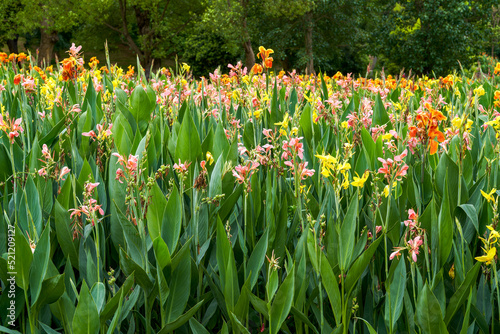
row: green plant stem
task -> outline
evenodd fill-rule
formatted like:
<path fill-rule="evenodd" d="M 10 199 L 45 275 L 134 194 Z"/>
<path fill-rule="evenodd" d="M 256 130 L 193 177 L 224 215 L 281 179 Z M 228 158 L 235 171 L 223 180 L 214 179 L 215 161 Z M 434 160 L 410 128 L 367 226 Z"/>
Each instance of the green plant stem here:
<path fill-rule="evenodd" d="M 387 233 L 389 222 L 392 199 L 392 188 L 393 180 L 391 177 L 389 184 L 389 192 L 387 209 L 385 221 L 383 229 L 384 229 L 384 249 L 385 255 L 384 259 L 385 267 L 385 279 L 384 286 L 385 284 L 386 293 L 388 297 L 385 301 L 389 303 L 389 309 L 391 309 L 391 305 L 390 290 L 388 286 L 387 287 L 387 282 L 389 278 L 388 259 Z M 393 313 L 389 312 L 389 318 L 390 324 L 389 333 L 393 334 L 392 321 L 392 314 Z"/>
<path fill-rule="evenodd" d="M 244 210 L 243 215 L 244 225 L 243 250 L 244 260 L 243 264 L 244 268 L 244 280 L 248 279 L 247 278 L 247 264 L 248 254 L 246 238 L 247 238 L 247 210 L 248 210 L 247 206 L 248 194 L 246 190 L 245 189 L 243 198 L 244 204 Z"/>
<path fill-rule="evenodd" d="M 343 334 L 348 334 L 348 330 L 349 326 L 347 316 L 347 306 L 348 298 L 346 298 L 345 293 L 344 271 L 342 269 L 341 274 L 341 294 L 342 312 L 342 316 Z"/>
<path fill-rule="evenodd" d="M 13 144 L 11 144 L 10 147 L 11 163 L 13 179 L 13 191 L 14 207 L 15 223 L 16 225 L 18 221 L 17 204 L 17 179 L 14 160 Z"/>
<path fill-rule="evenodd" d="M 498 308 L 499 318 L 500 320 L 500 288 L 498 280 L 498 274 L 497 272 L 495 260 L 493 260 L 492 263 L 492 268 L 494 272 L 495 284 L 497 291 L 497 302 Z M 492 323 L 494 323 L 494 322 L 492 319 Z"/>
<path fill-rule="evenodd" d="M 35 333 L 35 330 L 33 321 L 32 316 L 30 310 L 30 304 L 28 299 L 27 290 L 24 290 L 24 294 L 25 298 L 26 308 L 27 310 L 30 327 L 30 331 L 32 334 Z"/>

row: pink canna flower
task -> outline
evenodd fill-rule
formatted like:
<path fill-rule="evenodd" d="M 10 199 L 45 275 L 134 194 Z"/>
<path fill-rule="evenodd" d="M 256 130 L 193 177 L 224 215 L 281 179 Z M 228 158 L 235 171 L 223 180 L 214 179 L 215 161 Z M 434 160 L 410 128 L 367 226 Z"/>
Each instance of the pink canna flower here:
<path fill-rule="evenodd" d="M 184 173 L 188 171 L 188 168 L 191 164 L 191 162 L 187 163 L 187 161 L 183 163 L 182 164 L 180 158 L 179 160 L 179 164 L 175 163 L 173 167 L 176 172 L 180 173 Z"/>
<path fill-rule="evenodd" d="M 419 248 L 423 243 L 422 239 L 421 241 L 421 237 L 420 235 L 411 240 L 408 241 L 408 245 L 410 246 L 410 250 L 409 252 L 414 262 L 417 262 L 417 256 L 419 253 Z"/>
<path fill-rule="evenodd" d="M 70 169 L 66 166 L 64 166 L 61 170 L 59 178 L 59 180 L 62 180 L 63 176 L 69 173 L 70 171 Z"/>
<path fill-rule="evenodd" d="M 93 191 L 93 189 L 97 187 L 100 183 L 98 182 L 94 183 L 87 183 L 85 187 L 86 192 L 89 194 Z"/>
<path fill-rule="evenodd" d="M 120 179 L 124 178 L 125 179 L 126 177 L 122 169 L 120 168 L 119 167 L 116 171 L 116 176 L 115 180 L 117 180 L 121 183 L 122 183 L 124 182 Z"/>
<path fill-rule="evenodd" d="M 92 130 L 88 132 L 84 132 L 83 131 L 82 136 L 88 137 L 97 138 L 97 137 L 96 133 Z"/>

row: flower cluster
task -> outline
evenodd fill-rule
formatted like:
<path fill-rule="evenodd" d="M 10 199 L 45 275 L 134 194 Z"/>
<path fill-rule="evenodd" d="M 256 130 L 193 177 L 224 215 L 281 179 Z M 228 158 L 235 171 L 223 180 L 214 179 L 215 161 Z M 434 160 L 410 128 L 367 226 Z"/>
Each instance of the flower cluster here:
<path fill-rule="evenodd" d="M 73 218 L 72 224 L 73 234 L 73 240 L 82 235 L 84 221 L 91 223 L 93 227 L 96 222 L 100 222 L 96 215 L 97 211 L 101 216 L 105 215 L 101 205 L 97 205 L 97 200 L 93 198 L 93 191 L 100 183 L 96 183 L 86 182 L 85 185 L 83 206 L 82 204 L 79 208 L 69 210 L 71 213 L 69 218 Z"/>
<path fill-rule="evenodd" d="M 409 255 L 414 262 L 417 262 L 417 255 L 419 255 L 419 251 L 424 242 L 423 238 L 425 237 L 425 230 L 421 228 L 418 219 L 418 214 L 412 209 L 408 209 L 408 220 L 404 221 L 404 223 L 407 227 L 407 230 L 405 234 L 405 247 L 395 247 L 389 258 L 391 260 L 395 257 L 401 255 L 401 251 L 408 249 Z"/>
<path fill-rule="evenodd" d="M 383 165 L 378 171 L 378 173 L 383 174 L 386 179 L 390 182 L 390 180 L 394 180 L 401 181 L 402 177 L 406 176 L 409 167 L 404 163 L 403 158 L 407 156 L 407 149 L 405 149 L 400 155 L 396 155 L 393 160 L 389 158 L 385 159 L 379 157 L 378 159 Z"/>
<path fill-rule="evenodd" d="M 476 260 L 481 262 L 485 262 L 486 265 L 490 265 L 491 263 L 494 259 L 496 255 L 497 251 L 495 244 L 498 242 L 498 238 L 500 238 L 500 236 L 499 232 L 494 229 L 491 225 L 487 226 L 487 227 L 490 232 L 488 238 L 488 239 L 483 238 L 479 237 L 482 242 L 483 242 L 484 246 L 483 250 L 486 254 L 482 256 L 476 257 L 475 258 Z"/>
<path fill-rule="evenodd" d="M 4 121 L 3 115 L 0 114 L 0 129 L 5 132 L 8 136 L 10 140 L 11 144 L 14 144 L 16 136 L 17 137 L 18 137 L 20 132 L 22 133 L 24 130 L 21 125 L 22 123 L 22 118 L 19 118 L 15 120 L 14 119 L 10 120 L 9 118 L 9 114 L 7 113 L 6 115 L 7 121 Z"/>
<path fill-rule="evenodd" d="M 418 138 L 420 142 L 429 146 L 430 152 L 431 155 L 436 154 L 439 144 L 445 140 L 445 136 L 439 129 L 439 122 L 447 119 L 441 112 L 437 110 L 432 107 L 431 103 L 427 102 L 424 105 L 425 108 L 424 111 L 419 112 L 416 117 L 417 125 L 409 127 L 409 136 L 412 138 Z"/>

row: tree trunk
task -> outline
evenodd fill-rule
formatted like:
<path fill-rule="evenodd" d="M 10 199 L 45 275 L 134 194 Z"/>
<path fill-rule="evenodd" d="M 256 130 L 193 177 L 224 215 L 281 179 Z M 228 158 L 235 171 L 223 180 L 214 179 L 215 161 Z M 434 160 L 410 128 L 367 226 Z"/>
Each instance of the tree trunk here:
<path fill-rule="evenodd" d="M 315 74 L 313 56 L 313 27 L 312 12 L 305 13 L 306 17 L 306 23 L 305 44 L 307 61 L 306 68 L 306 74 Z"/>
<path fill-rule="evenodd" d="M 135 16 L 136 14 L 136 20 L 140 36 L 142 37 L 142 44 L 141 48 L 142 53 L 140 59 L 142 64 L 141 64 L 144 68 L 146 78 L 149 79 L 150 72 L 153 61 L 152 53 L 153 49 L 153 42 L 154 32 L 151 28 L 151 21 L 150 12 L 141 8 L 140 6 L 134 6 Z"/>
<path fill-rule="evenodd" d="M 248 33 L 247 20 L 247 5 L 248 5 L 247 1 L 244 0 L 240 2 L 243 7 L 243 19 L 242 24 L 243 36 L 242 34 L 243 40 L 243 44 L 245 52 L 245 65 L 249 71 L 254 66 L 255 62 L 255 55 L 252 46 L 249 31 Z M 230 3 L 228 0 L 228 4 L 230 7 Z"/>
<path fill-rule="evenodd" d="M 17 54 L 19 53 L 18 44 L 18 35 L 16 35 L 15 38 L 7 40 L 7 45 L 10 53 L 14 53 Z"/>
<path fill-rule="evenodd" d="M 245 56 L 245 65 L 249 71 L 252 68 L 255 63 L 255 55 L 253 51 L 250 39 L 248 39 L 248 40 L 244 42 Z"/>
<path fill-rule="evenodd" d="M 38 60 L 39 65 L 43 64 L 44 60 L 47 66 L 49 66 L 52 60 L 54 47 L 59 39 L 57 31 L 47 31 L 42 28 L 41 31 L 41 35 L 39 51 Z"/>

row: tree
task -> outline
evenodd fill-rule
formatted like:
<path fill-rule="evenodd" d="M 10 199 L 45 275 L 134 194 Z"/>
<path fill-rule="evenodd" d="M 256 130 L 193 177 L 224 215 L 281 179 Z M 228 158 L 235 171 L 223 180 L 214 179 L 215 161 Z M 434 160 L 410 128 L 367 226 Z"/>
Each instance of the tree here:
<path fill-rule="evenodd" d="M 133 52 L 138 55 L 147 75 L 155 58 L 164 57 L 172 52 L 172 40 L 187 27 L 195 22 L 197 17 L 202 14 L 203 8 L 197 0 L 106 0 L 97 4 L 92 0 L 83 0 L 80 7 L 85 17 L 96 24 L 102 24 L 120 35 Z M 118 17 L 114 13 L 119 13 Z"/>
<path fill-rule="evenodd" d="M 73 0 L 20 0 L 22 8 L 22 10 L 17 13 L 16 18 L 19 33 L 27 33 L 40 28 L 41 38 L 40 36 L 39 54 L 38 59 L 40 63 L 44 61 L 49 65 L 53 57 L 54 47 L 59 38 L 57 33 L 68 31 L 78 24 L 80 18 L 74 10 L 77 2 Z"/>
<path fill-rule="evenodd" d="M 374 50 L 392 61 L 396 67 L 404 67 L 419 73 L 429 73 L 444 74 L 459 67 L 459 61 L 463 66 L 471 63 L 476 55 L 482 51 L 485 43 L 487 24 L 491 16 L 492 5 L 497 1 L 421 0 L 400 3 L 394 0 L 383 6 L 384 15 L 379 16 L 373 47 Z"/>

